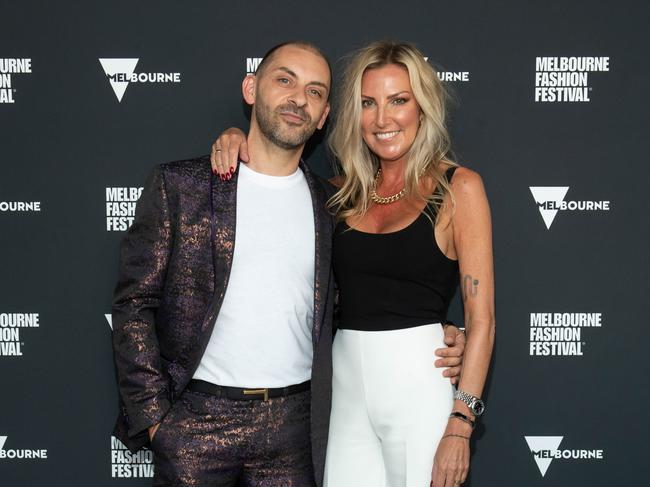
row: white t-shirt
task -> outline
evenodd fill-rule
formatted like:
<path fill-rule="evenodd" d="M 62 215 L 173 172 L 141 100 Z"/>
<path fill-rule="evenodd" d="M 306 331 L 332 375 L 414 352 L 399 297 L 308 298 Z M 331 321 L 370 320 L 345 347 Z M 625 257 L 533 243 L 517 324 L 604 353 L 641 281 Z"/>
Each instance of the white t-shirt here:
<path fill-rule="evenodd" d="M 240 164 L 237 185 L 237 209 L 234 253 L 230 277 L 222 306 L 207 348 L 193 377 L 219 385 L 250 388 L 282 387 L 310 380 L 313 353 L 312 338 L 314 293 L 315 239 L 314 221 L 311 195 L 303 172 L 299 169 L 290 176 L 276 177 L 255 172 L 244 164 Z"/>

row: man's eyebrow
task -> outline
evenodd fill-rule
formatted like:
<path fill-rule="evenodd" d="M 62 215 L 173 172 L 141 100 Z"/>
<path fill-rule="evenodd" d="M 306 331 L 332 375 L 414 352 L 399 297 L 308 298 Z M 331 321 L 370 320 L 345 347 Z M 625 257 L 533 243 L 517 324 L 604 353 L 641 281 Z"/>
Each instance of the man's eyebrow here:
<path fill-rule="evenodd" d="M 277 68 L 277 69 L 287 73 L 288 74 L 295 78 L 298 78 L 298 76 L 295 72 L 288 68 L 283 66 Z M 329 86 L 325 83 L 318 81 L 312 81 L 307 84 L 313 85 L 320 86 L 324 88 L 325 90 L 329 91 Z"/>
<path fill-rule="evenodd" d="M 290 69 L 286 67 L 282 66 L 283 67 L 279 67 L 276 69 L 283 71 L 296 78 L 298 78 L 297 74 Z"/>
<path fill-rule="evenodd" d="M 329 91 L 329 86 L 326 84 L 322 82 L 318 81 L 313 81 L 308 84 L 313 85 L 314 85 L 322 87 L 326 90 Z"/>

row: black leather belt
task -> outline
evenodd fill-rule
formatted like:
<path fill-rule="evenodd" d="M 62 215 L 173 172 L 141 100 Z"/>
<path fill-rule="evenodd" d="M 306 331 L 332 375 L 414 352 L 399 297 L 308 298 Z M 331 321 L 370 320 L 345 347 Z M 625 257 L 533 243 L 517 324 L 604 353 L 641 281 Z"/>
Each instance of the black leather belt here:
<path fill-rule="evenodd" d="M 262 400 L 266 401 L 272 398 L 283 397 L 310 390 L 311 385 L 309 380 L 300 384 L 279 388 L 253 388 L 249 389 L 226 386 L 219 386 L 203 380 L 192 379 L 187 386 L 188 390 L 212 395 L 222 398 L 227 398 L 233 400 Z"/>

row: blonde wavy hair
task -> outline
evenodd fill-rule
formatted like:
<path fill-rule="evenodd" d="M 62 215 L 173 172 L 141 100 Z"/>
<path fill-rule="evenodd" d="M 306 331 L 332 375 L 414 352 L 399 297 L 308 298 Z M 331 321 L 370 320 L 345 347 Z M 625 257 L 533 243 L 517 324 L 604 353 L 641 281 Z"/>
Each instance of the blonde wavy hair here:
<path fill-rule="evenodd" d="M 355 52 L 347 65 L 338 95 L 336 122 L 330 133 L 328 144 L 340 167 L 335 168 L 337 174 L 344 177 L 342 186 L 328 202 L 330 209 L 336 212 L 339 219 L 363 215 L 368 210 L 371 200 L 370 195 L 374 179 L 379 167 L 379 159 L 368 147 L 363 139 L 361 129 L 361 112 L 362 108 L 361 87 L 363 74 L 368 70 L 391 64 L 401 65 L 407 69 L 413 94 L 421 112 L 421 123 L 414 141 L 408 153 L 405 174 L 405 185 L 408 196 L 432 204 L 437 208 L 441 206 L 446 194 L 450 194 L 453 208 L 454 201 L 450 186 L 440 166 L 442 162 L 456 166 L 450 156 L 450 138 L 445 124 L 447 93 L 436 72 L 413 44 L 379 40 Z M 422 177 L 431 177 L 439 191 L 431 195 L 423 195 L 419 189 Z"/>

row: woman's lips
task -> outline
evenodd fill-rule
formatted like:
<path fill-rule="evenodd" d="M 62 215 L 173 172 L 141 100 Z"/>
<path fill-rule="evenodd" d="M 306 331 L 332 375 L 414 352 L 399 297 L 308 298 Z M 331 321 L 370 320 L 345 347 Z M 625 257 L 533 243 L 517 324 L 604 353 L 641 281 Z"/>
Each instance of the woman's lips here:
<path fill-rule="evenodd" d="M 397 130 L 398 131 L 382 132 L 378 132 L 374 134 L 376 138 L 380 140 L 381 141 L 385 141 L 393 139 L 393 138 L 401 132 Z"/>

